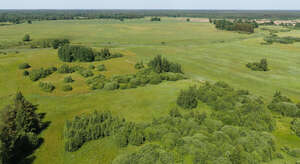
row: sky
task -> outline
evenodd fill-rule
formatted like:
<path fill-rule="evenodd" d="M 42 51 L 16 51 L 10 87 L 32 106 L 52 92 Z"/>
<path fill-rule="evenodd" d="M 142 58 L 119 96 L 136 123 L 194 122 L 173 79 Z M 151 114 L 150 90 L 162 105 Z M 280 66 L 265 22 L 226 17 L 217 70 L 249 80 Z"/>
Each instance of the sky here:
<path fill-rule="evenodd" d="M 239 9 L 246 10 L 248 9 L 253 10 L 257 9 L 259 10 L 266 9 L 273 10 L 271 9 L 290 10 L 300 10 L 300 0 L 0 0 L 0 9 Z"/>

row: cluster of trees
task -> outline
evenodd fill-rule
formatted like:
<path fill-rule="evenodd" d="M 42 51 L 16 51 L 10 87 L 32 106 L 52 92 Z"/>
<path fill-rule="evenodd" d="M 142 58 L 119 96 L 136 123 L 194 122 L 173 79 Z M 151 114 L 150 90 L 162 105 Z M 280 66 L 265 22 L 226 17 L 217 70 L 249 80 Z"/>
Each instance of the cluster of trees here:
<path fill-rule="evenodd" d="M 30 80 L 34 81 L 38 81 L 39 79 L 44 78 L 48 76 L 57 71 L 57 68 L 55 67 L 50 67 L 45 69 L 43 68 L 37 69 L 33 69 L 29 72 L 29 76 Z"/>
<path fill-rule="evenodd" d="M 254 71 L 267 71 L 269 70 L 268 65 L 267 59 L 263 58 L 265 59 L 261 59 L 260 62 L 247 63 L 246 66 L 247 67 Z"/>
<path fill-rule="evenodd" d="M 168 59 L 164 57 L 164 58 L 160 55 L 158 55 L 148 63 L 148 65 L 153 71 L 157 73 L 170 72 L 179 73 L 183 73 L 181 67 L 181 65 L 180 64 L 171 62 L 167 60 Z"/>
<path fill-rule="evenodd" d="M 48 82 L 39 82 L 39 86 L 41 89 L 42 90 L 46 92 L 52 92 L 55 88 L 55 87 L 52 83 Z"/>
<path fill-rule="evenodd" d="M 212 21 L 216 28 L 221 30 L 234 31 L 238 31 L 250 33 L 254 33 L 254 29 L 257 28 L 258 28 L 258 24 L 254 21 L 243 21 L 240 19 L 236 21 L 230 21 L 223 19 L 225 20 L 214 20 Z"/>
<path fill-rule="evenodd" d="M 154 17 L 149 20 L 153 21 L 161 21 L 161 18 L 157 17 Z"/>
<path fill-rule="evenodd" d="M 273 111 L 279 113 L 284 116 L 295 117 L 300 117 L 300 104 L 295 104 L 292 100 L 287 97 L 286 96 L 282 95 L 280 91 L 278 91 L 274 94 L 272 102 L 268 105 L 268 108 Z"/>
<path fill-rule="evenodd" d="M 136 126 L 137 125 L 131 122 L 126 122 L 125 119 L 121 119 L 117 117 L 112 116 L 111 112 L 107 111 L 103 112 L 98 112 L 96 111 L 90 114 L 80 116 L 76 116 L 73 120 L 67 121 L 64 129 L 65 151 L 72 152 L 78 150 L 85 142 L 111 136 L 115 137 L 115 142 L 121 146 L 126 146 L 129 144 L 140 146 L 145 140 L 142 134 L 141 128 Z"/>
<path fill-rule="evenodd" d="M 195 102 L 195 96 L 199 100 L 205 103 L 210 106 L 215 110 L 213 114 L 214 118 L 216 118 L 229 125 L 239 126 L 246 127 L 253 130 L 266 131 L 270 131 L 274 130 L 276 125 L 269 110 L 267 110 L 261 98 L 250 95 L 248 91 L 242 90 L 235 90 L 227 84 L 223 82 L 218 82 L 214 84 L 205 83 L 205 85 L 198 87 L 192 87 L 186 91 L 182 91 L 179 96 L 177 100 L 178 105 L 184 108 L 193 108 L 197 106 Z"/>
<path fill-rule="evenodd" d="M 106 48 L 103 49 L 99 52 L 95 52 L 90 48 L 89 48 L 82 46 L 69 45 L 65 45 L 61 47 L 60 47 L 58 51 L 58 53 L 59 59 L 65 62 L 72 62 L 76 61 L 85 62 L 99 61 L 106 60 L 111 58 L 122 57 L 122 54 L 116 53 L 118 54 L 113 54 Z"/>
<path fill-rule="evenodd" d="M 264 38 L 264 40 L 266 43 L 267 44 L 279 43 L 284 44 L 292 44 L 296 42 L 300 42 L 300 38 L 296 37 L 286 36 L 288 37 L 280 37 L 274 34 L 271 34 L 271 35 Z"/>
<path fill-rule="evenodd" d="M 136 88 L 140 86 L 144 86 L 148 84 L 152 84 L 155 85 L 160 83 L 165 80 L 168 81 L 175 81 L 183 79 L 185 79 L 185 77 L 183 74 L 179 73 L 165 72 L 160 74 L 155 72 L 153 72 L 151 68 L 146 68 L 139 70 L 136 74 L 122 75 L 118 75 L 114 76 L 109 79 L 102 75 L 99 75 L 89 79 L 85 82 L 89 85 L 90 89 L 103 89 L 107 90 L 124 89 Z"/>
<path fill-rule="evenodd" d="M 114 159 L 113 164 L 144 163 L 141 161 L 146 161 L 149 163 L 155 163 L 158 161 L 162 163 L 185 163 L 187 159 L 186 156 L 188 156 L 192 159 L 193 163 L 225 163 L 232 164 L 259 163 L 271 161 L 271 160 L 281 155 L 276 152 L 274 137 L 270 133 L 250 130 L 246 128 L 229 125 L 220 120 L 213 118 L 204 112 L 199 112 L 199 110 L 191 110 L 188 112 L 181 112 L 177 109 L 172 109 L 169 116 L 167 116 L 153 119 L 151 123 L 144 125 L 143 132 L 146 142 L 155 143 L 159 145 L 147 144 L 135 152 L 123 155 L 120 156 Z"/>
<path fill-rule="evenodd" d="M 37 106 L 31 103 L 23 96 L 21 92 L 18 92 L 14 98 L 14 100 L 12 104 L 8 106 L 1 110 L 0 127 L 0 163 L 7 164 L 13 164 L 18 163 L 23 160 L 26 156 L 31 154 L 35 148 L 39 146 L 41 142 L 41 138 L 38 135 L 41 131 L 45 125 L 42 121 L 42 115 L 37 113 L 36 114 Z"/>
<path fill-rule="evenodd" d="M 58 48 L 68 44 L 71 42 L 67 39 L 44 39 L 42 40 L 41 40 L 31 43 L 31 47 L 34 48 L 48 48 L 52 47 L 54 49 L 58 49 Z"/>

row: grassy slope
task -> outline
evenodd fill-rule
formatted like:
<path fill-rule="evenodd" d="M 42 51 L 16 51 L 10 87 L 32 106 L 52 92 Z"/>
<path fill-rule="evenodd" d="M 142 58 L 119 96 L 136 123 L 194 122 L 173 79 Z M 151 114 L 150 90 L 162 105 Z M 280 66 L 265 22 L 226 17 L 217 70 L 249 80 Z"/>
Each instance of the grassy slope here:
<path fill-rule="evenodd" d="M 6 44 L 19 41 L 25 33 L 29 33 L 34 40 L 46 38 L 68 37 L 74 43 L 99 48 L 106 46 L 112 47 L 114 51 L 120 51 L 124 53 L 125 57 L 102 62 L 97 62 L 92 64 L 104 63 L 109 70 L 103 74 L 108 75 L 134 73 L 133 65 L 136 61 L 149 59 L 157 54 L 162 54 L 173 60 L 183 64 L 184 71 L 194 80 L 207 80 L 212 81 L 223 80 L 239 88 L 248 89 L 258 95 L 264 96 L 268 101 L 275 90 L 279 89 L 292 98 L 297 100 L 300 91 L 299 78 L 299 57 L 300 44 L 286 45 L 273 44 L 268 46 L 260 44 L 265 33 L 259 30 L 256 34 L 248 35 L 222 31 L 218 31 L 206 23 L 189 23 L 168 18 L 161 22 L 151 22 L 143 20 L 133 20 L 121 22 L 115 20 L 59 21 L 51 21 L 35 22 L 31 25 L 25 25 L 4 26 L 0 27 L 0 44 Z M 78 114 L 95 110 L 112 110 L 114 114 L 120 115 L 132 121 L 148 121 L 155 117 L 166 114 L 175 102 L 178 91 L 194 82 L 190 80 L 175 82 L 167 82 L 160 85 L 121 91 L 89 91 L 85 84 L 85 80 L 76 73 L 71 76 L 76 80 L 72 85 L 75 89 L 71 92 L 65 93 L 60 90 L 64 76 L 56 73 L 42 80 L 53 82 L 57 87 L 56 91 L 51 94 L 42 92 L 38 89 L 38 84 L 22 77 L 22 71 L 17 69 L 19 63 L 28 62 L 35 68 L 47 66 L 57 66 L 63 64 L 57 58 L 55 50 L 49 49 L 18 49 L 19 54 L 12 53 L 16 50 L 11 48 L 8 55 L 0 55 L 0 106 L 7 104 L 8 98 L 18 89 L 23 91 L 30 101 L 39 104 L 40 111 L 47 113 L 46 120 L 51 121 L 49 128 L 42 133 L 45 142 L 35 153 L 36 158 L 34 163 L 108 163 L 121 151 L 129 151 L 136 148 L 132 147 L 121 150 L 113 146 L 109 139 L 94 141 L 84 145 L 77 153 L 65 153 L 63 149 L 62 132 L 65 121 Z M 278 146 L 287 145 L 294 147 L 300 147 L 300 139 L 290 133 L 288 118 L 278 119 L 278 129 L 274 133 L 279 144 Z M 271 72 L 253 72 L 244 67 L 247 62 L 259 60 L 267 56 L 271 68 Z M 298 31 L 288 32 L 279 35 L 300 35 Z M 87 66 L 91 63 L 74 63 Z M 165 45 L 160 44 L 165 41 Z M 279 163 L 283 161 L 274 161 Z"/>

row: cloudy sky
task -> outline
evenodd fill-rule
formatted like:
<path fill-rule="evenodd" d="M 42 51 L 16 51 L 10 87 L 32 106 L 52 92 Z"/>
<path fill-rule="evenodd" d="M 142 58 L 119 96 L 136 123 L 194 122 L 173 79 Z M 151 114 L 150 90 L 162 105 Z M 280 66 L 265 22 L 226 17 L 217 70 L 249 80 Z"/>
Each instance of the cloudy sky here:
<path fill-rule="evenodd" d="M 300 0 L 0 0 L 0 9 L 272 9 L 291 10 L 295 10 L 300 9 Z"/>

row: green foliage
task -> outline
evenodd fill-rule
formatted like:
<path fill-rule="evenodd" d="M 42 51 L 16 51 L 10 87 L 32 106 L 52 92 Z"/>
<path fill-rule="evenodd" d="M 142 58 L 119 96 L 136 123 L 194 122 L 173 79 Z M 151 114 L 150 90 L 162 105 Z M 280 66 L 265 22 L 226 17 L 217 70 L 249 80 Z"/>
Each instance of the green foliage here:
<path fill-rule="evenodd" d="M 10 164 L 17 163 L 28 155 L 39 145 L 40 141 L 38 134 L 42 129 L 43 124 L 42 124 L 40 115 L 36 113 L 37 105 L 34 105 L 25 99 L 21 92 L 18 92 L 16 95 L 12 104 L 4 108 L 1 112 L 0 144 L 0 163 Z"/>
<path fill-rule="evenodd" d="M 125 119 L 121 119 L 112 116 L 111 112 L 98 112 L 96 111 L 91 114 L 79 116 L 77 116 L 71 121 L 67 121 L 64 129 L 65 151 L 72 152 L 78 150 L 84 143 L 91 140 L 95 140 L 106 137 L 110 136 L 114 136 L 116 142 L 121 146 L 126 146 L 129 144 L 137 145 L 141 145 L 144 141 L 143 133 L 141 132 L 141 128 L 137 127 L 134 123 L 126 122 Z"/>
<path fill-rule="evenodd" d="M 27 42 L 31 41 L 30 35 L 29 34 L 25 34 L 22 40 L 25 42 Z"/>
<path fill-rule="evenodd" d="M 67 39 L 53 39 L 55 40 L 51 40 L 51 42 L 50 42 L 52 47 L 55 49 L 58 49 L 60 47 L 70 43 L 71 42 Z"/>
<path fill-rule="evenodd" d="M 148 64 L 149 67 L 153 69 L 152 70 L 158 73 L 168 72 L 181 73 L 182 73 L 181 66 L 180 64 L 169 62 L 166 58 L 162 58 L 162 56 L 161 55 L 157 55 L 154 59 L 151 60 Z"/>
<path fill-rule="evenodd" d="M 300 117 L 300 108 L 287 97 L 282 95 L 281 92 L 278 91 L 274 94 L 272 102 L 268 105 L 268 108 L 273 111 L 277 112 L 284 116 L 296 117 Z"/>
<path fill-rule="evenodd" d="M 89 67 L 87 68 L 91 69 L 95 69 L 95 66 L 93 65 L 89 65 Z"/>
<path fill-rule="evenodd" d="M 23 76 L 29 76 L 29 73 L 26 69 L 23 73 Z"/>
<path fill-rule="evenodd" d="M 292 44 L 296 42 L 300 42 L 300 38 L 296 37 L 286 36 L 288 37 L 280 37 L 276 35 L 273 34 L 273 35 L 268 36 L 264 38 L 264 40 L 266 43 L 267 44 L 279 43 L 284 44 Z"/>
<path fill-rule="evenodd" d="M 300 148 L 294 148 L 296 149 L 292 149 L 287 153 L 290 155 L 294 157 L 299 158 L 300 156 Z"/>
<path fill-rule="evenodd" d="M 99 61 L 108 60 L 108 59 L 122 57 L 123 55 L 119 53 L 113 54 L 112 54 L 108 48 L 106 48 L 102 49 L 100 52 L 96 52 L 94 53 L 95 59 L 95 61 Z"/>
<path fill-rule="evenodd" d="M 19 65 L 19 69 L 27 69 L 31 67 L 28 63 L 23 63 Z"/>
<path fill-rule="evenodd" d="M 104 64 L 101 64 L 97 66 L 96 69 L 98 71 L 106 71 L 106 68 Z"/>
<path fill-rule="evenodd" d="M 66 64 L 63 64 L 63 65 L 59 67 L 57 71 L 60 73 L 72 73 L 76 71 L 76 68 L 74 67 L 72 67 Z"/>
<path fill-rule="evenodd" d="M 32 81 L 36 81 L 42 78 L 44 78 L 50 75 L 56 71 L 57 71 L 57 68 L 55 67 L 51 67 L 44 69 L 45 68 L 36 69 L 32 69 L 29 73 L 29 77 Z"/>
<path fill-rule="evenodd" d="M 267 71 L 269 70 L 268 67 L 267 59 L 261 59 L 261 61 L 259 62 L 248 63 L 246 66 L 252 70 L 257 71 Z"/>
<path fill-rule="evenodd" d="M 295 118 L 291 123 L 291 128 L 295 133 L 296 135 L 300 137 L 300 118 Z"/>
<path fill-rule="evenodd" d="M 94 76 L 94 74 L 91 70 L 87 69 L 81 69 L 80 71 L 79 69 L 79 74 L 84 77 L 86 78 L 89 77 Z"/>
<path fill-rule="evenodd" d="M 161 18 L 157 17 L 153 17 L 149 20 L 152 21 L 161 21 Z"/>
<path fill-rule="evenodd" d="M 74 82 L 74 81 L 71 76 L 68 76 L 64 78 L 64 82 L 66 83 L 70 83 Z"/>
<path fill-rule="evenodd" d="M 142 60 L 141 62 L 137 62 L 135 65 L 135 69 L 140 69 L 144 68 L 144 65 Z"/>
<path fill-rule="evenodd" d="M 198 101 L 197 103 L 197 98 L 196 87 L 190 87 L 189 89 L 185 90 L 181 90 L 179 96 L 177 98 L 177 104 L 181 107 L 187 109 L 192 109 L 197 107 Z"/>
<path fill-rule="evenodd" d="M 104 88 L 106 90 L 114 90 L 119 88 L 119 86 L 117 82 L 107 82 L 109 83 L 105 83 Z"/>
<path fill-rule="evenodd" d="M 64 92 L 68 91 L 72 91 L 73 89 L 71 85 L 65 85 L 62 87 L 62 91 L 66 91 Z"/>
<path fill-rule="evenodd" d="M 55 86 L 51 83 L 45 82 L 41 82 L 40 81 L 39 86 L 43 91 L 48 92 L 52 92 L 55 88 Z"/>
<path fill-rule="evenodd" d="M 213 23 L 214 23 L 216 28 L 218 29 L 230 31 L 238 31 L 250 33 L 254 33 L 254 29 L 258 27 L 258 25 L 255 21 L 251 22 L 247 21 L 243 22 L 242 20 L 235 21 L 233 22 L 223 19 L 225 20 L 214 20 Z"/>

